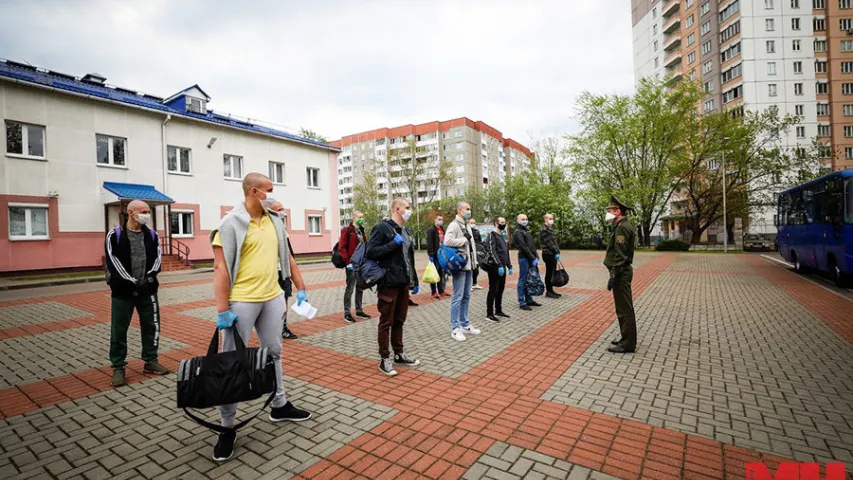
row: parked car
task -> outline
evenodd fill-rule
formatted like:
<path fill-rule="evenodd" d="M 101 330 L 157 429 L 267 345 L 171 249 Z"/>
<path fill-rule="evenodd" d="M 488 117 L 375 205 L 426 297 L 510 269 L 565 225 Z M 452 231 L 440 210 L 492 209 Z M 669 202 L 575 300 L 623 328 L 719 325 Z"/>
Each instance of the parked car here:
<path fill-rule="evenodd" d="M 763 234 L 745 234 L 743 240 L 743 249 L 746 251 L 757 250 L 766 251 L 775 250 L 776 246 L 775 239 L 769 235 Z"/>

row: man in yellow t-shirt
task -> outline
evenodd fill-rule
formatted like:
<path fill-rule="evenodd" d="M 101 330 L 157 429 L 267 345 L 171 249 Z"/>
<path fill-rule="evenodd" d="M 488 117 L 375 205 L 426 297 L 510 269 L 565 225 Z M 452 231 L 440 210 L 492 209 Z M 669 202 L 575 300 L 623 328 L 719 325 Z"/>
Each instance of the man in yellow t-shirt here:
<path fill-rule="evenodd" d="M 278 216 L 270 215 L 267 210 L 275 201 L 271 179 L 261 174 L 251 173 L 243 179 L 244 204 L 236 207 L 223 218 L 218 228 L 210 233 L 214 254 L 214 290 L 217 309 L 217 327 L 222 329 L 223 342 L 222 352 L 236 349 L 234 334 L 238 334 L 247 345 L 253 328 L 256 330 L 261 346 L 267 348 L 275 363 L 277 392 L 271 404 L 270 420 L 274 422 L 288 421 L 304 421 L 311 418 L 311 413 L 298 409 L 286 400 L 280 359 L 282 342 L 282 317 L 286 306 L 278 280 L 279 268 L 284 279 L 290 277 L 298 290 L 297 297 L 298 304 L 307 300 L 304 282 L 289 249 L 283 222 Z M 212 459 L 225 462 L 233 456 L 236 433 L 233 429 L 220 434 Z M 237 404 L 220 406 L 221 424 L 225 427 L 234 427 Z"/>

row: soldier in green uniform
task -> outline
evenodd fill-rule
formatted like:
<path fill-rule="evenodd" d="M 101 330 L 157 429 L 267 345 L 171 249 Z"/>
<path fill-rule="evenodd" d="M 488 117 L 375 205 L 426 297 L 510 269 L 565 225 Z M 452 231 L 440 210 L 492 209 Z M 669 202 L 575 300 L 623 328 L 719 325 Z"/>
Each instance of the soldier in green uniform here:
<path fill-rule="evenodd" d="M 636 348 L 636 322 L 632 296 L 633 261 L 636 238 L 636 230 L 625 215 L 631 209 L 618 200 L 615 196 L 611 196 L 607 209 L 607 221 L 615 225 L 609 241 L 604 262 L 609 271 L 608 290 L 613 292 L 615 307 L 622 339 L 614 341 L 608 351 L 615 353 L 633 353 Z"/>

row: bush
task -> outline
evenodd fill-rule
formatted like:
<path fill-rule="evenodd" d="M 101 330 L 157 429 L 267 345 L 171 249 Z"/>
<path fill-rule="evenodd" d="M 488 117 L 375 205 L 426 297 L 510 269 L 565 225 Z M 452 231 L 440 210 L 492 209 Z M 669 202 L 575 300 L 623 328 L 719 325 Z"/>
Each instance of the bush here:
<path fill-rule="evenodd" d="M 681 240 L 673 239 L 671 240 L 663 240 L 655 246 L 655 251 L 689 251 L 691 245 Z"/>

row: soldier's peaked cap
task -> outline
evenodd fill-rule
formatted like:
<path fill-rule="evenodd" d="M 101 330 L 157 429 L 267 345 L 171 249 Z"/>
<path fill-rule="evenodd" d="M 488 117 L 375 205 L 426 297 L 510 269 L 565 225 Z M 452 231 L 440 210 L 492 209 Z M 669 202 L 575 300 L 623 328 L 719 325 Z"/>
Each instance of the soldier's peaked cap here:
<path fill-rule="evenodd" d="M 607 209 L 616 208 L 620 208 L 623 213 L 632 210 L 632 208 L 626 205 L 613 195 L 611 195 Z"/>

